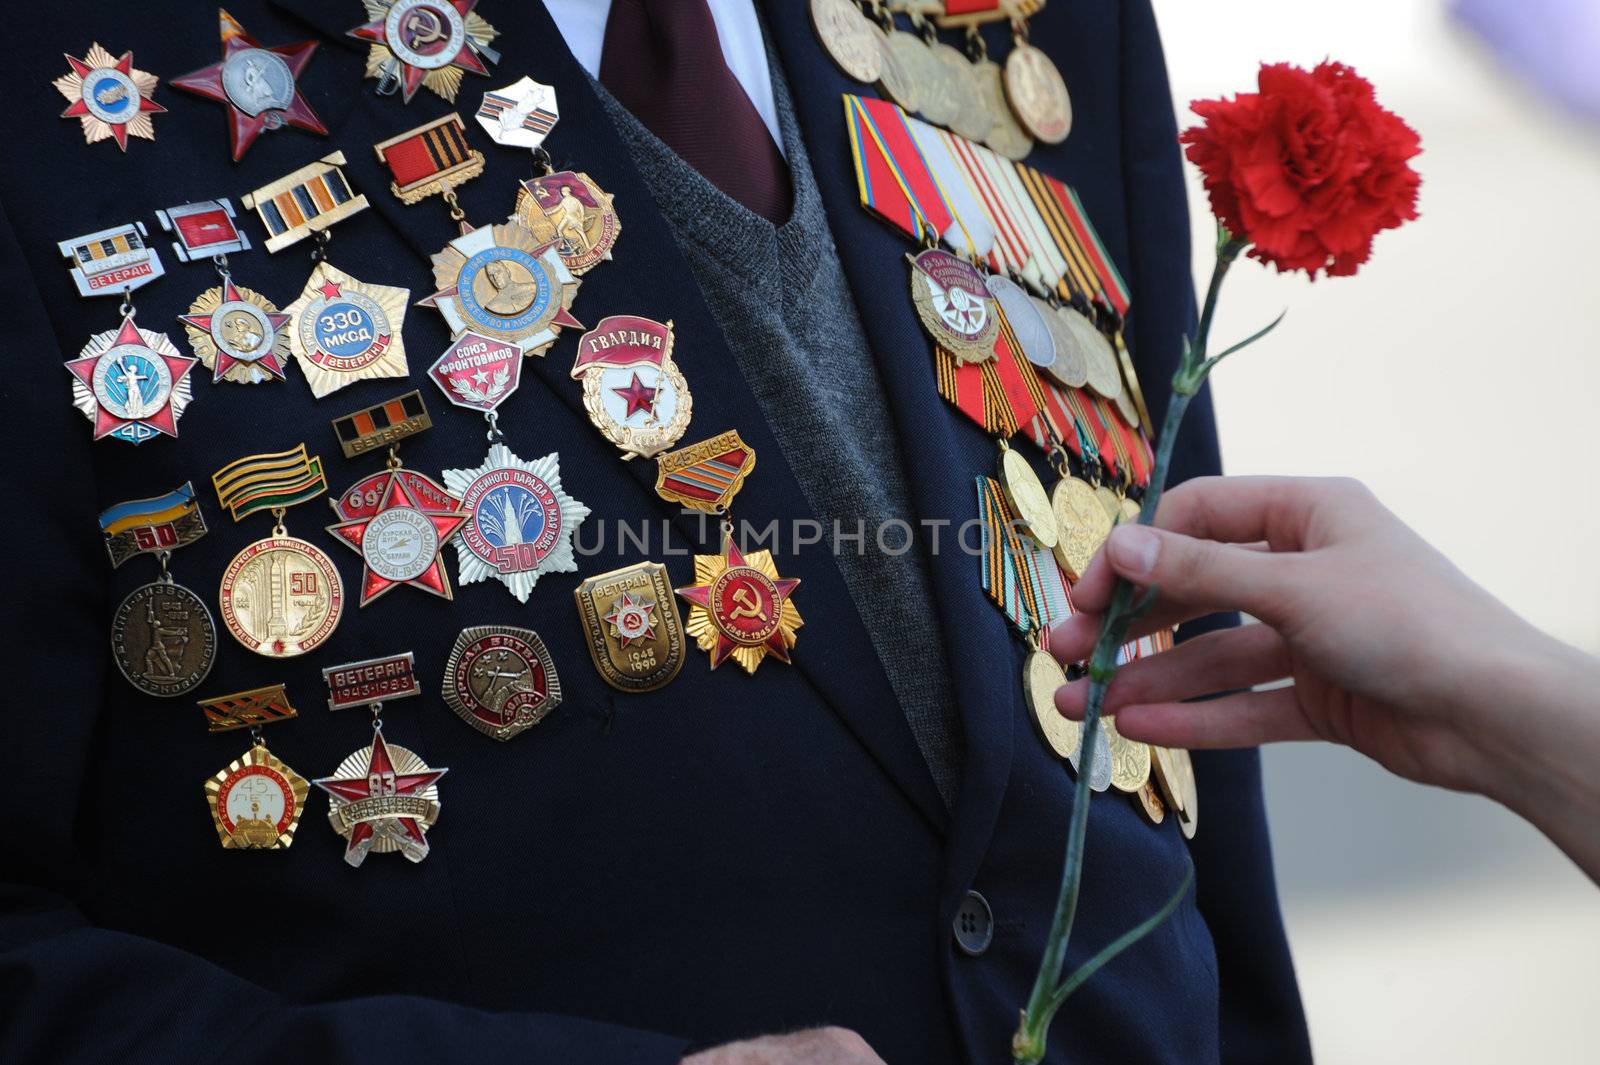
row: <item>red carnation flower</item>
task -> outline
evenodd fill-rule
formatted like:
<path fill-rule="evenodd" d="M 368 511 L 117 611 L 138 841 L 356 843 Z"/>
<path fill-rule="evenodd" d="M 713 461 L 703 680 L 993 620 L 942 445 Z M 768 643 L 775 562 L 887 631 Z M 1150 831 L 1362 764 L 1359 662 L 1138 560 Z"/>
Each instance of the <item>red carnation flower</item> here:
<path fill-rule="evenodd" d="M 1421 178 L 1408 162 L 1421 151 L 1418 134 L 1396 115 L 1377 104 L 1372 84 L 1341 63 L 1325 62 L 1309 71 L 1286 64 L 1263 65 L 1258 76 L 1259 92 L 1238 94 L 1234 99 L 1196 101 L 1190 106 L 1205 122 L 1182 133 L 1188 159 L 1202 171 L 1213 212 L 1234 237 L 1252 244 L 1249 255 L 1282 271 L 1305 270 L 1313 280 L 1322 269 L 1332 276 L 1352 275 L 1370 256 L 1374 235 L 1417 217 L 1416 204 Z"/>

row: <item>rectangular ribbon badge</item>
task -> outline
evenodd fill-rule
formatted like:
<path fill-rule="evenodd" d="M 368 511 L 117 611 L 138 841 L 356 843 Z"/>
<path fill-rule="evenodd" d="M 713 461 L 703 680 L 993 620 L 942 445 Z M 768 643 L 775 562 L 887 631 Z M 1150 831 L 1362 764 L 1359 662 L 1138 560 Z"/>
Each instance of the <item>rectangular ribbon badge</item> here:
<path fill-rule="evenodd" d="M 285 452 L 248 456 L 226 466 L 212 477 L 219 501 L 232 515 L 235 521 L 264 509 L 288 508 L 326 493 L 327 485 L 319 457 L 307 457 L 305 444 Z"/>
<path fill-rule="evenodd" d="M 277 252 L 367 208 L 369 203 L 364 195 L 354 193 L 339 167 L 347 163 L 343 151 L 337 151 L 245 195 L 241 199 L 246 208 L 255 210 L 269 235 L 266 245 L 268 252 Z"/>
<path fill-rule="evenodd" d="M 59 252 L 69 260 L 71 275 L 81 296 L 120 296 L 163 276 L 164 268 L 155 249 L 146 244 L 147 231 L 142 222 L 133 222 L 72 238 L 58 243 Z"/>
<path fill-rule="evenodd" d="M 420 688 L 415 677 L 413 652 L 361 661 L 323 669 L 323 676 L 329 687 L 329 709 L 334 711 L 372 705 L 381 702 L 420 694 Z"/>
<path fill-rule="evenodd" d="M 163 230 L 176 236 L 172 246 L 174 254 L 184 262 L 247 251 L 251 246 L 248 236 L 239 228 L 231 201 L 225 198 L 195 202 L 155 212 Z"/>
<path fill-rule="evenodd" d="M 463 183 L 481 174 L 485 164 L 483 155 L 468 145 L 463 120 L 453 113 L 374 145 L 377 156 L 389 169 L 394 179 L 390 190 L 405 203 L 414 204 L 427 197 Z"/>
<path fill-rule="evenodd" d="M 195 542 L 206 534 L 207 530 L 191 481 L 162 496 L 118 503 L 99 514 L 99 522 L 114 569 L 137 554 L 174 550 Z"/>
<path fill-rule="evenodd" d="M 209 732 L 214 733 L 255 727 L 297 717 L 297 711 L 288 701 L 284 684 L 278 684 L 198 701 L 206 716 Z"/>
<path fill-rule="evenodd" d="M 335 419 L 332 424 L 345 457 L 351 458 L 388 446 L 431 427 L 431 420 L 419 390 L 414 390 L 363 410 Z"/>

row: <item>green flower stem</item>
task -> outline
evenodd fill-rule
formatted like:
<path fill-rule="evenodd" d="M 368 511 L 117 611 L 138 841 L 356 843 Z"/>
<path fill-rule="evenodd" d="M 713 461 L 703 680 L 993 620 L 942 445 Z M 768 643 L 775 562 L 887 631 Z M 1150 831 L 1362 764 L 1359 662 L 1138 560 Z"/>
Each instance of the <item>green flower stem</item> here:
<path fill-rule="evenodd" d="M 1065 858 L 1056 909 L 1039 970 L 1012 1044 L 1013 1058 L 1018 1065 L 1036 1065 L 1045 1057 L 1047 1028 L 1067 997 L 1096 971 L 1160 924 L 1177 906 L 1188 889 L 1192 870 L 1162 910 L 1123 936 L 1062 982 L 1062 973 L 1080 892 L 1091 788 L 1089 771 L 1100 739 L 1100 719 L 1108 687 L 1118 667 L 1117 656 L 1133 623 L 1153 603 L 1153 595 L 1136 604 L 1133 585 L 1118 579 L 1088 666 L 1090 684 Z M 1220 289 L 1227 272 L 1246 245 L 1219 227 L 1216 261 L 1194 343 L 1186 341 L 1156 448 L 1152 474 L 1137 521 L 1151 525 L 1166 481 L 1177 437 L 1188 406 L 1219 359 L 1206 359 L 1206 347 Z"/>

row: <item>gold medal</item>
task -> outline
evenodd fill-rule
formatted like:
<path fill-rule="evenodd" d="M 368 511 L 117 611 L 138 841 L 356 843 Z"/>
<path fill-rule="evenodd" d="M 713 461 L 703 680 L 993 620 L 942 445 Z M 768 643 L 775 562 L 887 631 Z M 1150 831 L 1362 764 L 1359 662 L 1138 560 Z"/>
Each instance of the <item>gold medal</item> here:
<path fill-rule="evenodd" d="M 309 793 L 309 782 L 268 750 L 260 735 L 262 726 L 294 719 L 298 713 L 289 702 L 282 683 L 199 701 L 206 716 L 208 732 L 215 733 L 248 728 L 253 736 L 251 749 L 205 781 L 206 799 L 223 849 L 256 850 L 284 850 L 290 848 Z"/>
<path fill-rule="evenodd" d="M 730 658 L 752 676 L 768 655 L 788 664 L 802 620 L 792 598 L 800 580 L 781 578 L 770 551 L 739 552 L 731 534 L 725 530 L 720 554 L 695 556 L 695 585 L 679 588 L 676 592 L 692 604 L 685 629 L 701 649 L 710 653 L 712 670 Z"/>
<path fill-rule="evenodd" d="M 1138 790 L 1135 796 L 1139 810 L 1152 824 L 1157 825 L 1163 823 L 1166 813 L 1165 806 L 1157 792 L 1155 781 L 1149 781 Z"/>
<path fill-rule="evenodd" d="M 1102 716 L 1100 723 L 1111 756 L 1112 766 L 1112 784 L 1117 790 L 1134 795 L 1148 782 L 1151 772 L 1152 753 L 1147 743 L 1126 739 L 1117 731 L 1114 716 Z"/>
<path fill-rule="evenodd" d="M 878 80 L 882 66 L 882 55 L 873 25 L 852 0 L 810 0 L 809 7 L 814 29 L 825 50 L 842 71 L 857 81 L 871 83 Z"/>
<path fill-rule="evenodd" d="M 976 68 L 959 50 L 944 42 L 935 42 L 929 45 L 935 57 L 945 68 L 944 76 L 950 87 L 949 91 L 956 101 L 956 107 L 948 125 L 953 132 L 969 141 L 982 142 L 993 124 L 986 95 L 979 80 Z"/>
<path fill-rule="evenodd" d="M 591 657 L 602 678 L 613 687 L 624 692 L 649 692 L 663 687 L 677 676 L 685 656 L 684 628 L 664 565 L 644 562 L 584 579 L 574 594 Z"/>
<path fill-rule="evenodd" d="M 281 453 L 248 456 L 224 467 L 212 477 L 220 503 L 238 520 L 262 510 L 270 510 L 277 521 L 270 536 L 244 547 L 226 567 L 220 583 L 220 611 L 225 627 L 245 648 L 271 658 L 293 657 L 315 649 L 329 638 L 340 620 L 344 597 L 343 582 L 331 559 L 316 546 L 288 535 L 281 521 L 286 508 L 323 495 L 327 488 L 319 457 L 308 457 L 304 445 Z"/>
<path fill-rule="evenodd" d="M 1186 838 L 1193 838 L 1197 827 L 1198 815 L 1198 793 L 1191 760 L 1188 752 L 1182 749 L 1152 746 L 1154 778 L 1167 805 L 1177 813 L 1180 826 Z"/>
<path fill-rule="evenodd" d="M 563 171 L 544 174 L 523 182 L 517 194 L 515 220 L 522 224 L 540 244 L 554 242 L 561 261 L 573 275 L 581 276 L 601 262 L 609 259 L 620 234 L 620 218 L 613 206 L 614 196 L 603 191 L 586 173 Z"/>
<path fill-rule="evenodd" d="M 898 31 L 889 35 L 889 49 L 901 63 L 914 85 L 919 111 L 925 120 L 935 125 L 948 126 L 960 101 L 955 98 L 951 84 L 945 75 L 945 67 L 917 34 Z"/>
<path fill-rule="evenodd" d="M 998 64 L 986 59 L 976 65 L 979 84 L 987 102 L 992 124 L 985 138 L 987 145 L 998 154 L 1013 161 L 1022 161 L 1033 149 L 1033 140 L 1017 121 L 1007 101 L 1003 72 Z"/>
<path fill-rule="evenodd" d="M 1120 515 L 1116 522 L 1118 524 L 1137 523 L 1141 513 L 1141 505 L 1125 495 L 1120 501 Z"/>
<path fill-rule="evenodd" d="M 908 113 L 917 113 L 921 103 L 913 68 L 907 66 L 901 55 L 908 42 L 921 47 L 913 36 L 892 29 L 892 21 L 886 30 L 875 25 L 871 27 L 880 55 L 880 66 L 878 87 L 883 94 Z M 902 38 L 900 42 L 896 43 L 896 38 Z"/>
<path fill-rule="evenodd" d="M 407 289 L 361 282 L 325 261 L 317 261 L 298 299 L 285 309 L 290 318 L 289 345 L 314 396 L 319 399 L 357 381 L 378 378 L 403 378 L 409 375 L 401 329 L 410 293 Z"/>
<path fill-rule="evenodd" d="M 1056 691 L 1067 683 L 1066 675 L 1059 664 L 1049 652 L 1036 649 L 1029 652 L 1024 664 L 1023 681 L 1025 693 L 1036 727 L 1047 746 L 1061 759 L 1075 760 L 1081 747 L 1082 723 L 1069 719 L 1059 712 L 1054 699 Z"/>
<path fill-rule="evenodd" d="M 223 284 L 204 291 L 191 305 L 187 314 L 180 316 L 192 348 L 206 368 L 213 371 L 213 381 L 254 384 L 283 379 L 285 362 L 289 353 L 289 332 L 282 327 L 291 319 L 261 294 L 243 286 L 236 286 L 225 274 Z"/>
<path fill-rule="evenodd" d="M 1067 314 L 1077 314 L 1069 308 L 1061 305 L 1044 317 L 1055 342 L 1055 358 L 1052 364 L 1044 368 L 1045 372 L 1060 385 L 1069 388 L 1081 388 L 1088 384 L 1089 358 L 1082 341 L 1067 319 Z"/>
<path fill-rule="evenodd" d="M 1036 140 L 1049 144 L 1059 144 L 1067 138 L 1072 125 L 1072 111 L 1067 88 L 1058 69 L 1044 52 L 1018 37 L 1006 60 L 1004 70 L 1004 84 L 1007 101 L 1024 129 Z"/>
<path fill-rule="evenodd" d="M 1096 485 L 1094 490 L 1096 498 L 1100 505 L 1106 512 L 1108 520 L 1113 528 L 1121 520 L 1122 514 L 1121 504 L 1122 500 L 1115 491 L 1104 485 Z"/>
<path fill-rule="evenodd" d="M 1072 308 L 1064 307 L 1057 312 L 1073 335 L 1086 361 L 1086 380 L 1089 387 L 1105 398 L 1114 400 L 1121 390 L 1121 375 L 1111 343 L 1099 329 L 1084 316 Z"/>
<path fill-rule="evenodd" d="M 1114 343 L 1123 379 L 1124 393 L 1130 396 L 1138 419 L 1129 416 L 1130 425 L 1142 428 L 1146 435 L 1153 435 L 1153 425 L 1131 356 L 1120 330 L 1114 336 Z"/>
<path fill-rule="evenodd" d="M 1051 494 L 1051 504 L 1059 529 L 1058 541 L 1054 551 L 1056 559 L 1073 582 L 1080 579 L 1112 528 L 1111 521 L 1096 496 L 1094 488 L 1080 479 L 1068 476 L 1057 483 Z"/>
<path fill-rule="evenodd" d="M 1055 548 L 1059 539 L 1058 524 L 1050 500 L 1032 467 L 1022 453 L 1002 444 L 998 477 L 1007 501 L 1024 525 L 1023 531 L 1044 548 Z"/>

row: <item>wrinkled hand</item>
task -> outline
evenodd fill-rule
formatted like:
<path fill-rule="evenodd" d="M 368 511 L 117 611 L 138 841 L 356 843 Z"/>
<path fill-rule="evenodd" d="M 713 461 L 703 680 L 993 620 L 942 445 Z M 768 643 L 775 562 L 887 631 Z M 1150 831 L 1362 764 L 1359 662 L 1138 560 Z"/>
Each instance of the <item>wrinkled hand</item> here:
<path fill-rule="evenodd" d="M 785 1035 L 769 1036 L 728 1044 L 683 1058 L 682 1065 L 884 1065 L 883 1061 L 859 1035 L 846 1028 L 828 1027 L 805 1030 Z"/>
<path fill-rule="evenodd" d="M 1548 640 L 1472 582 L 1354 481 L 1275 478 L 1204 478 L 1185 483 L 1164 495 L 1154 527 L 1119 526 L 1073 592 L 1077 614 L 1053 630 L 1049 646 L 1063 662 L 1083 661 L 1090 653 L 1117 575 L 1159 592 L 1158 604 L 1132 630 L 1138 636 L 1210 613 L 1239 609 L 1262 623 L 1210 633 L 1122 667 L 1109 688 L 1105 707 L 1124 735 L 1165 746 L 1196 748 L 1251 746 L 1271 741 L 1321 739 L 1347 744 L 1408 779 L 1465 790 L 1483 790 L 1486 758 L 1481 733 L 1504 731 L 1488 718 L 1508 708 L 1485 705 L 1490 671 Z M 1081 679 L 1059 690 L 1056 704 L 1069 717 L 1082 717 L 1089 683 Z M 1237 691 L 1287 678 L 1292 684 L 1261 691 Z M 1223 692 L 1237 692 L 1201 704 L 1180 701 Z"/>

